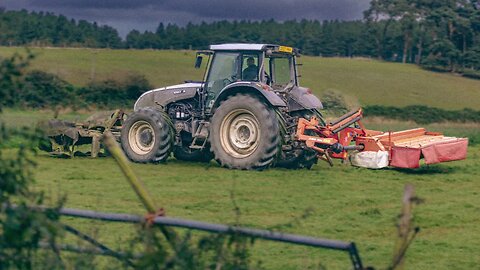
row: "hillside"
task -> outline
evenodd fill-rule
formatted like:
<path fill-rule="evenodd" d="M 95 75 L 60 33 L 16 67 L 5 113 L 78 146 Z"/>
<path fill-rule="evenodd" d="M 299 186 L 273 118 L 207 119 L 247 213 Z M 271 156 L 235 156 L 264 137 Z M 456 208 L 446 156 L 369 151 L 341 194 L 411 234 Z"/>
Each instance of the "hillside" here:
<path fill-rule="evenodd" d="M 301 84 L 310 88 L 318 95 L 328 89 L 336 89 L 351 97 L 358 99 L 361 105 L 372 105 L 377 104 L 402 107 L 407 105 L 420 104 L 447 109 L 480 108 L 480 80 L 467 79 L 453 74 L 432 72 L 423 70 L 415 65 L 390 63 L 366 59 L 326 58 L 304 56 L 299 59 L 304 65 L 299 68 L 302 75 Z M 193 65 L 195 54 L 191 51 L 125 50 L 37 48 L 32 51 L 38 55 L 32 66 L 33 69 L 39 69 L 54 73 L 78 86 L 87 84 L 91 79 L 100 80 L 108 78 L 120 78 L 129 73 L 137 73 L 144 74 L 154 86 L 158 87 L 166 85 L 176 84 L 188 79 L 201 80 L 203 70 L 194 70 Z M 12 54 L 17 51 L 23 52 L 23 48 L 0 47 L 0 56 L 4 57 Z"/>

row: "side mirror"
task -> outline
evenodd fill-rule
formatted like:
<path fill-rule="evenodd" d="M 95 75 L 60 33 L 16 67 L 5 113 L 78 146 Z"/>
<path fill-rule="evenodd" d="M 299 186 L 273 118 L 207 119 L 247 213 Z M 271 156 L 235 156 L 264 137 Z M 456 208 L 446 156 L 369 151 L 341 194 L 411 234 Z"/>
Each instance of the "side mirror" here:
<path fill-rule="evenodd" d="M 203 58 L 202 56 L 197 56 L 196 59 L 195 64 L 195 68 L 197 68 L 197 69 L 201 67 L 202 62 Z"/>

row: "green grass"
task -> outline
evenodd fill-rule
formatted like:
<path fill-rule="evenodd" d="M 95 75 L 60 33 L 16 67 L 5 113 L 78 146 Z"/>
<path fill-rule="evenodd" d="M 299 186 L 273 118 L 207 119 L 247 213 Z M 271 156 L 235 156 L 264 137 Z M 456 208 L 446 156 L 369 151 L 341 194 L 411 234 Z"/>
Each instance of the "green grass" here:
<path fill-rule="evenodd" d="M 318 95 L 329 89 L 335 89 L 359 101 L 363 105 L 372 105 L 376 104 L 399 107 L 418 104 L 447 109 L 461 109 L 466 107 L 479 110 L 480 106 L 480 80 L 470 79 L 451 74 L 430 72 L 413 65 L 382 62 L 374 60 L 364 59 L 301 57 L 299 61 L 305 65 L 299 68 L 302 75 L 301 84 L 312 89 Z M 76 85 L 84 85 L 91 81 L 93 76 L 96 81 L 108 78 L 121 78 L 130 73 L 137 73 L 144 74 L 152 83 L 156 87 L 165 86 L 180 83 L 188 79 L 201 80 L 203 71 L 194 69 L 193 65 L 195 55 L 193 51 L 124 50 L 74 49 L 50 48 L 36 48 L 32 50 L 39 55 L 33 63 L 32 68 L 48 71 L 56 74 Z M 24 51 L 20 48 L 0 47 L 0 56 L 8 56 L 17 51 Z"/>
<path fill-rule="evenodd" d="M 26 126 L 35 126 L 39 121 L 52 119 L 54 115 L 54 112 L 50 110 L 31 110 L 15 109 L 7 108 L 3 109 L 3 113 L 0 113 L 0 119 L 7 127 L 16 128 L 20 128 Z M 71 121 L 83 121 L 92 113 L 83 111 L 81 112 L 73 112 L 69 111 L 67 112 L 60 113 L 58 118 L 61 119 Z"/>
<path fill-rule="evenodd" d="M 319 237 L 356 242 L 365 264 L 383 268 L 388 265 L 393 248 L 395 218 L 399 212 L 403 186 L 407 183 L 413 183 L 419 196 L 426 201 L 415 209 L 417 225 L 422 229 L 407 255 L 407 269 L 474 269 L 480 262 L 478 251 L 480 228 L 480 188 L 477 182 L 480 177 L 480 147 L 470 147 L 468 160 L 425 167 L 415 170 L 370 170 L 341 165 L 338 161 L 332 169 L 324 163 L 317 164 L 312 170 L 296 170 L 272 169 L 262 172 L 229 170 L 221 168 L 213 162 L 208 165 L 171 160 L 167 164 L 155 165 L 133 164 L 134 168 L 158 203 L 165 208 L 169 216 L 219 223 L 233 223 L 236 217 L 231 197 L 232 192 L 241 211 L 240 222 L 244 225 L 259 228 L 267 228 L 292 221 L 307 209 L 313 209 L 313 214 L 291 227 L 285 227 L 283 231 Z M 60 159 L 52 158 L 42 154 L 36 158 L 37 163 L 35 189 L 46 191 L 53 198 L 67 193 L 68 200 L 65 206 L 92 210 L 144 214 L 143 209 L 113 160 L 109 158 L 92 159 L 88 158 Z M 321 263 L 329 269 L 349 269 L 349 260 L 346 254 L 276 243 L 269 243 L 259 240 L 253 251 L 255 259 L 261 259 L 268 269 L 291 269 L 308 268 Z M 75 220 L 76 226 L 87 232 L 96 231 L 100 240 L 114 247 L 122 246 L 135 229 L 129 225 L 103 225 L 99 222 Z"/>
<path fill-rule="evenodd" d="M 395 219 L 399 212 L 403 188 L 406 183 L 413 183 L 419 196 L 426 201 L 415 209 L 417 225 L 422 229 L 407 255 L 407 269 L 473 269 L 480 263 L 477 248 L 480 243 L 480 188 L 477 182 L 480 177 L 480 146 L 469 147 L 468 160 L 429 166 L 424 166 L 416 170 L 398 170 L 394 169 L 370 170 L 341 165 L 338 161 L 333 168 L 321 162 L 311 170 L 296 170 L 272 169 L 262 172 L 230 170 L 221 168 L 214 162 L 207 165 L 170 160 L 167 164 L 154 165 L 132 164 L 134 168 L 160 206 L 165 208 L 168 216 L 192 219 L 208 222 L 233 224 L 236 219 L 231 193 L 241 210 L 240 223 L 246 226 L 266 228 L 291 222 L 303 214 L 306 209 L 313 209 L 312 215 L 291 226 L 283 227 L 282 231 L 319 237 L 356 242 L 365 265 L 372 265 L 382 269 L 388 265 L 393 249 L 395 226 Z M 126 213 L 144 214 L 143 208 L 111 158 L 83 158 L 65 159 L 53 158 L 41 153 L 36 159 L 38 164 L 35 175 L 37 181 L 33 188 L 44 192 L 52 200 L 67 194 L 67 207 Z M 258 240 L 252 252 L 255 260 L 262 260 L 267 269 L 310 269 L 320 263 L 330 269 L 349 269 L 349 257 L 343 253 Z M 115 248 L 125 248 L 128 240 L 135 232 L 135 227 L 130 225 L 105 223 L 67 218 L 67 222 L 73 224 L 83 231 L 95 235 L 103 242 Z M 38 119 L 48 119 L 52 114 L 48 111 L 29 111 L 7 110 L 0 116 L 12 127 L 31 125 Z M 448 124 L 428 125 L 429 130 L 443 131 L 450 135 L 478 136 L 479 126 L 472 124 Z M 375 119 L 366 119 L 365 124 L 371 129 L 396 130 L 416 127 L 413 123 Z M 79 118 L 72 113 L 60 116 L 69 119 L 83 118 L 85 111 Z M 100 265 L 111 262 L 100 258 Z"/>

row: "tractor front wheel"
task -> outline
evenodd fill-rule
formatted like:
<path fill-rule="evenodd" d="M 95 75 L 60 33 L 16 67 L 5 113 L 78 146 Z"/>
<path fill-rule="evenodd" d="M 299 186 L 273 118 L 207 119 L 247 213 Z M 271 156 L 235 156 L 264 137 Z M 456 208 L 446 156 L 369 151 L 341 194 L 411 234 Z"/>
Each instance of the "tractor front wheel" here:
<path fill-rule="evenodd" d="M 172 148 L 171 130 L 165 118 L 166 116 L 159 111 L 153 108 L 143 108 L 129 115 L 123 126 L 121 133 L 121 144 L 125 153 L 130 160 L 141 163 L 156 162 L 161 162 L 166 160 L 170 155 Z"/>
<path fill-rule="evenodd" d="M 269 106 L 253 96 L 242 94 L 238 94 L 225 100 L 215 112 L 212 118 L 209 137 L 211 148 L 216 160 L 223 166 L 238 169 L 252 169 L 261 170 L 270 166 L 274 161 L 278 152 L 279 146 L 279 126 L 275 113 Z"/>

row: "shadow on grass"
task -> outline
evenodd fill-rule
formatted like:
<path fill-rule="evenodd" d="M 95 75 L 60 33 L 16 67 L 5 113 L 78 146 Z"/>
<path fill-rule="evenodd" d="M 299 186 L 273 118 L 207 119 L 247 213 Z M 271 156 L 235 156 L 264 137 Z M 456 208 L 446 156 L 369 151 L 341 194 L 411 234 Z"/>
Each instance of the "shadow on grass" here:
<path fill-rule="evenodd" d="M 418 175 L 439 174 L 451 174 L 456 172 L 458 168 L 442 165 L 423 165 L 416 169 L 396 168 L 388 168 L 388 170 L 393 170 L 402 173 L 412 175 Z"/>
<path fill-rule="evenodd" d="M 206 170 L 210 169 L 211 168 L 222 168 L 216 161 L 212 160 L 208 162 L 194 161 L 190 161 L 178 160 L 174 158 L 169 158 L 166 163 L 160 163 L 163 164 L 171 164 L 187 166 L 202 167 Z"/>

